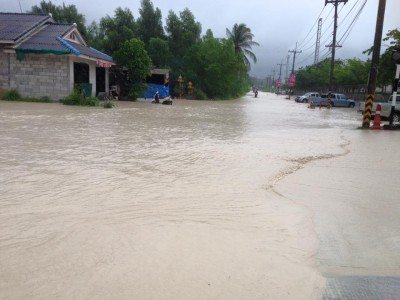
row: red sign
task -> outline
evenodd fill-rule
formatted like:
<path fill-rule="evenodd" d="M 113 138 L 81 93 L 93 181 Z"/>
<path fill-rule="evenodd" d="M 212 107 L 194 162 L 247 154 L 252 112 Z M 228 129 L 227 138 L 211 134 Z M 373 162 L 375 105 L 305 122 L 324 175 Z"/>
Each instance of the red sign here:
<path fill-rule="evenodd" d="M 97 59 L 96 63 L 97 65 L 97 66 L 105 68 L 109 68 L 113 65 L 111 64 L 113 63 L 109 62 L 103 60 Z"/>
<path fill-rule="evenodd" d="M 279 87 L 277 88 L 281 87 L 281 83 L 282 84 L 280 79 L 276 80 L 276 81 L 275 85 L 276 83 L 276 87 Z"/>
<path fill-rule="evenodd" d="M 296 75 L 292 73 L 292 75 L 291 73 L 288 79 L 288 86 L 292 88 L 293 87 L 295 86 L 296 82 Z"/>

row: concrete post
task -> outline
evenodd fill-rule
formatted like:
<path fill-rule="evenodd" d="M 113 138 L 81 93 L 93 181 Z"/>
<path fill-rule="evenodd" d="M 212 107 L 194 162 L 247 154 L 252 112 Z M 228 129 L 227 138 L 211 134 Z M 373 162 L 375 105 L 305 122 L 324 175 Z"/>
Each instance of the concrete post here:
<path fill-rule="evenodd" d="M 69 56 L 69 82 L 70 80 L 69 84 L 70 90 L 69 92 L 72 92 L 74 88 L 74 62 L 71 56 Z"/>
<path fill-rule="evenodd" d="M 105 92 L 108 93 L 109 91 L 109 68 L 105 68 Z"/>
<path fill-rule="evenodd" d="M 93 84 L 92 85 L 92 96 L 96 97 L 96 64 L 94 63 L 90 63 L 89 66 L 89 83 Z"/>

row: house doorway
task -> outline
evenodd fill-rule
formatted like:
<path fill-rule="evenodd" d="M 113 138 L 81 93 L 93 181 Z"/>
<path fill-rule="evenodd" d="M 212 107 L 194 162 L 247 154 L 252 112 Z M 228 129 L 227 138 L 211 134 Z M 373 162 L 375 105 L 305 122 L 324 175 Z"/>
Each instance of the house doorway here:
<path fill-rule="evenodd" d="M 96 95 L 97 95 L 101 92 L 105 92 L 105 68 L 97 67 L 96 68 Z"/>

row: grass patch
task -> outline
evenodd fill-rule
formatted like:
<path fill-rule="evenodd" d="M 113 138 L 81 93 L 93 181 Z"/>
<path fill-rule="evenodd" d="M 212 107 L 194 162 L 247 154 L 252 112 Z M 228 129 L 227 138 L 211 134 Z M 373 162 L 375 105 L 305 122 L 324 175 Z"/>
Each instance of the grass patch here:
<path fill-rule="evenodd" d="M 2 100 L 11 101 L 17 101 L 21 100 L 22 97 L 20 95 L 17 90 L 13 89 L 10 90 L 5 92 L 2 97 Z"/>
<path fill-rule="evenodd" d="M 18 101 L 30 102 L 47 103 L 53 102 L 52 101 L 49 97 L 45 96 L 42 97 L 38 98 L 31 97 L 23 98 L 20 100 Z"/>
<path fill-rule="evenodd" d="M 1 98 L 3 100 L 10 101 L 29 102 L 49 103 L 52 102 L 50 98 L 46 96 L 40 97 L 41 98 L 29 97 L 23 97 L 19 94 L 17 90 L 13 89 L 4 92 Z"/>

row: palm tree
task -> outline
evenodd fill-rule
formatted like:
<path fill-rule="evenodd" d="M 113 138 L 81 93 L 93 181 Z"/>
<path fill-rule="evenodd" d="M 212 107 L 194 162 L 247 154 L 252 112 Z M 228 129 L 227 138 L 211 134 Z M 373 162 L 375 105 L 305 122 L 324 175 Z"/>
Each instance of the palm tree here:
<path fill-rule="evenodd" d="M 231 32 L 227 27 L 226 31 L 227 37 L 233 41 L 235 48 L 236 53 L 243 53 L 244 59 L 245 64 L 250 68 L 250 62 L 249 57 L 255 64 L 257 61 L 255 54 L 251 50 L 253 46 L 259 46 L 259 44 L 253 40 L 254 35 L 251 33 L 251 29 L 244 24 L 243 23 L 239 24 L 235 23 Z"/>

